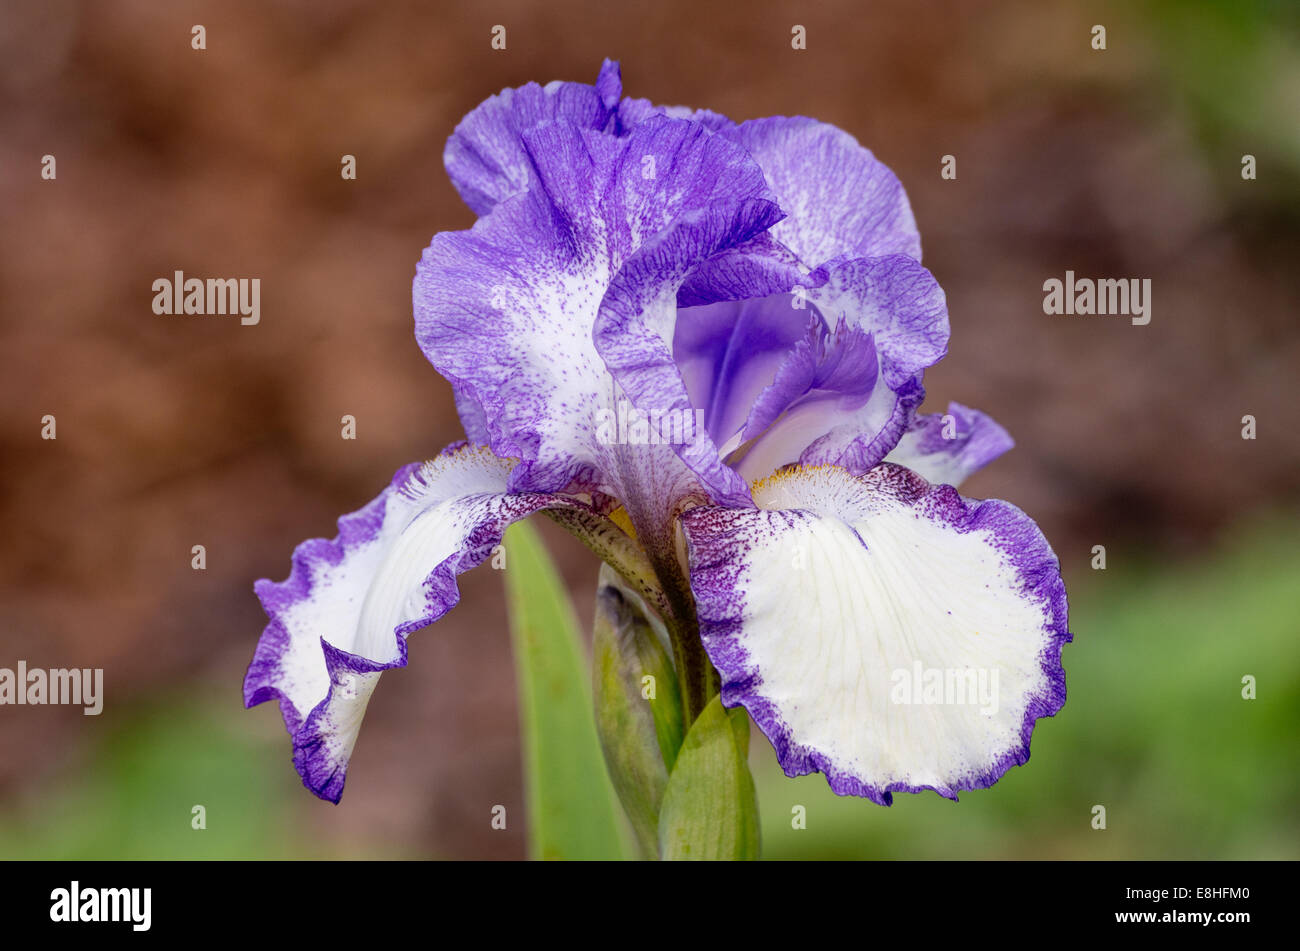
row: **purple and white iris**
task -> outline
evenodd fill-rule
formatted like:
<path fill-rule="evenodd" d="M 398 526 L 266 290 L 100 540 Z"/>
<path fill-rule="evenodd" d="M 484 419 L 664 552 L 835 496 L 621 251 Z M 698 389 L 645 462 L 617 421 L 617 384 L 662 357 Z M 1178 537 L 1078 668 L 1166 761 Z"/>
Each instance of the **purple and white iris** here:
<path fill-rule="evenodd" d="M 943 416 L 921 415 L 922 373 L 945 354 L 949 330 L 944 293 L 920 260 L 920 239 L 905 192 L 895 175 L 847 133 L 809 118 L 772 117 L 737 124 L 720 115 L 623 98 L 619 68 L 607 60 L 594 86 L 557 82 L 505 90 L 469 113 L 450 138 L 444 156 L 448 173 L 478 220 L 469 231 L 436 234 L 418 266 L 414 286 L 416 338 L 431 363 L 451 383 L 467 439 L 427 463 L 405 466 L 373 502 L 340 520 L 338 537 L 299 545 L 288 581 L 255 586 L 269 619 L 246 678 L 246 704 L 278 699 L 303 782 L 320 797 L 337 801 L 367 703 L 382 671 L 407 664 L 406 636 L 437 620 L 458 602 L 457 575 L 487 559 L 509 523 L 545 509 L 611 564 L 660 616 L 669 635 L 689 722 L 717 692 L 726 707 L 743 705 L 772 743 L 787 775 L 823 771 L 833 790 L 889 805 L 892 791 L 931 789 L 946 797 L 989 785 L 1027 757 L 1035 720 L 1058 712 L 1066 698 L 1060 648 L 1071 638 L 1058 562 L 1035 523 L 1008 502 L 965 500 L 953 487 L 1013 444 L 988 416 L 954 403 Z M 955 698 L 950 690 L 991 672 L 997 697 Z M 900 680 L 920 672 L 925 679 L 900 700 Z"/>

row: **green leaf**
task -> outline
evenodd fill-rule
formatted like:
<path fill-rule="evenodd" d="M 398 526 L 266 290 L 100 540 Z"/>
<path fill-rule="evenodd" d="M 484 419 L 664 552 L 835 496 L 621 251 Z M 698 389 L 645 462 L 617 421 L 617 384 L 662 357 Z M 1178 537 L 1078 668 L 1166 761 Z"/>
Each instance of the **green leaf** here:
<path fill-rule="evenodd" d="M 658 857 L 657 817 L 669 774 L 683 739 L 681 699 L 677 679 L 669 655 L 646 613 L 644 604 L 607 565 L 602 567 L 597 591 L 593 640 L 593 679 L 597 729 L 613 785 L 631 823 L 644 857 Z"/>
<path fill-rule="evenodd" d="M 626 859 L 626 841 L 593 721 L 590 682 L 575 615 L 566 591 L 534 527 L 520 521 L 507 530 L 505 577 L 519 695 L 531 857 L 543 859 Z"/>
<path fill-rule="evenodd" d="M 660 854 L 663 859 L 756 859 L 759 854 L 759 825 L 755 786 L 747 764 L 748 718 L 742 707 L 728 711 L 715 696 L 688 732 L 665 791 L 659 817 Z"/>

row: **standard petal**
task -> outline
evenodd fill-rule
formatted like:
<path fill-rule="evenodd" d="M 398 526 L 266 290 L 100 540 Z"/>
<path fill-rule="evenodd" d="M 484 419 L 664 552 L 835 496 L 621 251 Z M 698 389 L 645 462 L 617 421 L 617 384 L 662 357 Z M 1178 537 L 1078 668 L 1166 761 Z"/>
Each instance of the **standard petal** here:
<path fill-rule="evenodd" d="M 1012 448 L 1015 443 L 1005 429 L 984 413 L 951 401 L 946 414 L 918 415 L 894 449 L 886 456 L 886 460 L 910 468 L 929 481 L 956 487 L 968 476 Z"/>
<path fill-rule="evenodd" d="M 571 82 L 552 82 L 543 87 L 534 82 L 521 87 L 506 89 L 484 101 L 463 119 L 447 142 L 444 152 L 444 163 L 452 182 L 468 206 L 480 216 L 488 212 L 498 203 L 535 183 L 533 165 L 523 141 L 523 134 L 548 121 L 563 121 L 583 129 L 602 130 L 609 124 L 621 95 L 621 77 L 618 64 L 605 59 L 595 86 Z"/>
<path fill-rule="evenodd" d="M 723 303 L 681 310 L 676 334 L 678 361 L 688 385 L 699 389 L 711 341 L 727 342 L 710 395 L 731 397 L 725 412 L 707 403 L 707 418 L 733 424 L 738 414 L 734 404 L 749 399 L 743 429 L 711 432 L 732 467 L 750 482 L 790 463 L 844 465 L 857 475 L 869 470 L 898 444 L 923 397 L 922 371 L 942 357 L 947 345 L 948 323 L 944 294 L 928 270 L 904 254 L 847 261 L 817 271 L 797 294 L 774 295 L 759 302 Z M 797 339 L 782 355 L 748 344 L 758 328 L 771 337 L 773 327 L 782 329 L 781 342 Z M 752 312 L 766 315 L 761 325 L 745 317 Z M 744 385 L 729 386 L 729 375 Z"/>
<path fill-rule="evenodd" d="M 683 407 L 700 392 L 706 375 L 719 382 L 708 393 L 728 398 L 702 407 L 710 422 L 708 437 L 676 448 L 715 500 L 741 506 L 749 503 L 743 483 L 791 462 L 843 465 L 860 474 L 875 465 L 898 443 L 924 396 L 922 373 L 946 352 L 948 322 L 943 292 L 920 262 L 920 241 L 909 204 L 898 178 L 847 133 L 810 119 L 778 117 L 718 128 L 717 136 L 741 143 L 759 163 L 786 216 L 761 235 L 700 262 L 680 286 L 675 316 L 657 300 L 658 314 L 645 320 L 663 336 L 671 336 L 682 380 L 678 381 L 652 349 L 642 348 L 628 358 L 610 360 L 611 369 L 638 405 Z M 825 318 L 779 362 L 763 347 L 755 359 L 732 358 L 720 365 L 702 350 L 721 347 L 729 323 L 737 341 L 752 336 L 746 314 L 757 307 L 775 315 L 791 299 L 810 304 Z M 768 385 L 752 408 L 737 446 L 730 428 L 741 404 L 736 394 L 750 394 L 765 381 Z M 636 322 L 626 314 L 610 325 L 618 329 Z M 629 382 L 621 367 L 630 364 L 639 378 Z M 715 463 L 717 446 L 728 465 Z M 597 343 L 608 359 L 611 347 Z"/>
<path fill-rule="evenodd" d="M 709 258 L 693 269 L 679 290 L 677 302 L 679 309 L 721 302 L 741 302 L 785 293 L 808 282 L 808 271 L 795 254 L 765 231 L 747 242 Z"/>
<path fill-rule="evenodd" d="M 784 293 L 809 283 L 811 271 L 843 260 L 903 254 L 920 262 L 921 250 L 919 233 L 904 188 L 892 171 L 842 129 L 804 117 L 770 117 L 736 124 L 695 115 L 698 121 L 744 147 L 759 164 L 785 215 L 770 231 L 697 267 L 680 290 L 679 305 L 685 307 Z M 647 114 L 654 109 L 640 100 L 624 100 L 619 109 L 620 119 Z"/>
<path fill-rule="evenodd" d="M 293 740 L 294 762 L 306 786 L 322 798 L 338 802 L 365 708 L 383 670 L 407 665 L 406 635 L 440 618 L 460 600 L 455 576 L 487 559 L 510 523 L 546 507 L 578 505 L 553 496 L 505 492 L 510 465 L 482 449 L 452 446 L 434 461 L 402 467 L 382 494 L 362 509 L 339 519 L 337 538 L 306 540 L 294 552 L 290 577 L 284 582 L 258 581 L 255 588 L 269 619 L 244 682 L 246 706 L 278 698 L 285 724 Z"/>
<path fill-rule="evenodd" d="M 944 292 L 928 270 L 904 254 L 884 257 L 846 261 L 817 272 L 817 283 L 805 293 L 830 324 L 846 323 L 851 327 L 870 333 L 879 358 L 879 376 L 869 397 L 852 413 L 839 416 L 801 452 L 798 461 L 805 465 L 841 465 L 860 475 L 875 466 L 895 447 L 924 396 L 921 380 L 923 371 L 938 362 L 946 352 L 949 335 L 949 323 Z"/>
<path fill-rule="evenodd" d="M 773 379 L 754 402 L 740 434 L 727 447 L 738 441 L 740 446 L 728 456 L 728 462 L 746 479 L 754 480 L 800 458 L 807 445 L 839 427 L 850 428 L 857 435 L 886 432 L 893 412 L 902 413 L 900 394 L 885 382 L 881 373 L 881 357 L 872 334 L 841 317 L 833 333 L 811 307 L 812 314 L 805 337 L 787 355 Z"/>
<path fill-rule="evenodd" d="M 750 504 L 746 483 L 790 463 L 843 465 L 858 475 L 880 462 L 898 443 L 923 398 L 922 371 L 942 358 L 948 342 L 948 319 L 944 293 L 928 270 L 905 254 L 839 261 L 813 272 L 795 293 L 685 308 L 671 306 L 664 296 L 621 297 L 617 281 L 602 305 L 596 333 L 597 346 L 624 392 L 640 408 L 699 408 L 708 424 L 697 439 L 673 446 L 716 502 L 743 507 Z M 672 354 L 667 356 L 659 341 L 671 334 Z M 641 281 L 637 288 L 653 287 L 652 281 Z"/>
<path fill-rule="evenodd" d="M 699 508 L 682 516 L 704 647 L 723 678 L 723 704 L 744 706 L 772 742 L 784 771 L 793 776 L 821 770 L 836 793 L 858 795 L 888 806 L 893 791 L 934 790 L 946 797 L 994 783 L 1009 767 L 1026 762 L 1035 720 L 1057 713 L 1066 699 L 1060 648 L 1069 640 L 1065 592 L 1056 558 L 1034 522 L 1008 502 L 965 500 L 949 486 L 933 486 L 903 467 L 885 463 L 858 478 L 840 467 L 791 468 L 753 487 L 758 509 Z"/>
<path fill-rule="evenodd" d="M 636 126 L 657 116 L 667 116 L 671 118 L 687 119 L 699 123 L 710 131 L 714 132 L 734 126 L 733 122 L 725 116 L 706 109 L 695 109 L 684 106 L 666 106 L 656 105 L 645 99 L 636 99 L 628 98 L 620 102 L 611 120 L 610 131 L 617 135 L 625 134 Z"/>
<path fill-rule="evenodd" d="M 692 406 L 704 409 L 706 429 L 720 447 L 741 431 L 759 395 L 769 386 L 794 349 L 808 337 L 810 318 L 821 321 L 807 309 L 793 308 L 788 294 L 678 310 L 673 343 L 674 358 Z"/>
<path fill-rule="evenodd" d="M 919 261 L 921 256 L 920 236 L 905 192 L 896 175 L 845 131 L 806 117 L 771 117 L 748 121 L 719 133 L 742 144 L 759 164 L 787 217 L 773 228 L 772 234 L 811 268 L 842 257 L 876 257 L 902 253 Z"/>
<path fill-rule="evenodd" d="M 626 389 L 646 359 L 657 360 L 676 376 L 669 347 L 654 323 L 638 320 L 596 327 L 601 302 L 663 302 L 670 310 L 680 283 L 698 261 L 750 239 L 780 217 L 759 171 L 741 148 L 711 135 L 697 123 L 660 117 L 643 122 L 622 139 L 560 123 L 543 124 L 522 136 L 538 186 L 503 201 L 469 231 L 436 235 L 419 265 L 414 288 L 417 338 L 431 362 L 456 387 L 459 403 L 480 409 L 491 447 L 498 456 L 522 459 L 510 483 L 518 490 L 557 491 L 576 482 L 620 498 L 626 475 L 600 436 L 600 421 L 618 412 L 619 398 L 609 371 L 614 362 L 631 376 L 617 380 Z M 664 410 L 676 408 L 662 402 L 642 402 L 628 389 L 628 399 L 640 406 Z M 602 355 L 592 335 L 613 338 Z"/>

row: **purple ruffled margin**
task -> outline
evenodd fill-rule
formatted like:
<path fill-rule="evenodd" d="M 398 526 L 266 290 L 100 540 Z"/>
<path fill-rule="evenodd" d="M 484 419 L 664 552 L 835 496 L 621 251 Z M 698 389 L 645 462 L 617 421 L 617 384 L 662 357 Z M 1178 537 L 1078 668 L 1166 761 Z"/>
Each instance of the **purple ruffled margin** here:
<path fill-rule="evenodd" d="M 976 472 L 1014 447 L 1015 441 L 1004 428 L 984 412 L 951 401 L 945 414 L 917 415 L 903 436 L 914 436 L 914 443 L 907 449 L 919 460 L 926 457 L 934 457 L 937 463 L 948 459 L 964 476 Z M 955 424 L 954 438 L 944 438 L 945 416 L 951 416 Z"/>
<path fill-rule="evenodd" d="M 422 467 L 419 462 L 400 467 L 386 490 L 361 509 L 338 518 L 338 535 L 333 539 L 314 538 L 301 543 L 293 552 L 291 574 L 283 583 L 260 579 L 254 589 L 270 620 L 258 644 L 244 681 L 244 698 L 246 709 L 275 698 L 293 743 L 293 762 L 305 786 L 320 798 L 339 803 L 346 778 L 347 759 L 340 762 L 329 755 L 327 718 L 332 697 L 346 675 L 369 675 L 408 665 L 407 635 L 438 620 L 461 600 L 456 577 L 486 560 L 512 522 L 548 507 L 581 506 L 577 501 L 536 493 L 523 493 L 512 497 L 488 520 L 474 527 L 461 549 L 433 568 L 423 586 L 429 610 L 424 617 L 401 624 L 394 631 L 398 658 L 385 664 L 335 647 L 321 638 L 320 642 L 330 680 L 329 692 L 304 716 L 278 685 L 281 660 L 289 649 L 290 635 L 279 619 L 280 613 L 297 603 L 310 599 L 313 592 L 313 563 L 339 564 L 349 551 L 371 542 L 382 528 L 388 494 L 403 490 Z M 439 455 L 448 456 L 468 447 L 462 442 L 450 445 Z"/>
<path fill-rule="evenodd" d="M 682 516 L 691 568 L 691 581 L 706 652 L 723 677 L 721 696 L 724 707 L 744 706 L 772 744 L 787 777 L 822 771 L 834 793 L 862 797 L 884 806 L 892 805 L 892 792 L 916 793 L 928 789 L 955 801 L 958 792 L 991 787 L 1009 768 L 1028 762 L 1035 721 L 1057 714 L 1066 701 L 1065 674 L 1061 661 L 1061 648 L 1071 641 L 1066 595 L 1056 556 L 1038 526 L 1016 506 L 1000 500 L 966 501 L 952 486 L 932 485 L 908 468 L 885 462 L 872 470 L 879 489 L 918 509 L 918 517 L 937 519 L 963 533 L 987 529 L 1023 580 L 1022 591 L 1043 605 L 1050 639 L 1038 659 L 1047 684 L 1043 692 L 1030 697 L 1021 727 L 1019 744 L 1001 754 L 989 769 L 970 774 L 944 786 L 891 783 L 881 788 L 837 768 L 819 751 L 797 742 L 774 704 L 760 695 L 761 673 L 751 667 L 743 639 L 745 600 L 739 581 L 744 564 L 734 557 L 734 537 L 744 531 L 735 527 L 736 512 L 714 507 L 695 508 Z"/>

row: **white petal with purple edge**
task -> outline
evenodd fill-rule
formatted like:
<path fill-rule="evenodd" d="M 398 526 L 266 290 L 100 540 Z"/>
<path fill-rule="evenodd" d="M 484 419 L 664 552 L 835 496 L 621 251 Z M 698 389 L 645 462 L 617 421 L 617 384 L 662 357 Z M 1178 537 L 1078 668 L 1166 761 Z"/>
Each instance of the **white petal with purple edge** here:
<path fill-rule="evenodd" d="M 753 487 L 758 510 L 693 509 L 682 518 L 705 649 L 722 676 L 724 705 L 743 705 L 770 739 L 788 776 L 822 771 L 836 794 L 859 795 L 888 806 L 893 791 L 933 790 L 946 797 L 993 784 L 1009 767 L 1026 762 L 1035 720 L 1058 712 L 1066 696 L 1060 649 L 1069 639 L 1065 593 L 1056 558 L 1036 525 L 1016 507 L 1002 501 L 967 501 L 949 486 L 933 486 L 905 468 L 886 463 L 857 478 L 840 467 L 791 468 Z"/>
<path fill-rule="evenodd" d="M 579 504 L 561 498 L 537 494 L 512 494 L 505 491 L 511 465 L 482 448 L 451 447 L 433 461 L 402 467 L 382 494 L 362 509 L 339 519 L 337 538 L 306 540 L 294 551 L 291 574 L 285 582 L 258 581 L 255 588 L 269 619 L 245 679 L 246 706 L 277 698 L 294 747 L 294 761 L 305 785 L 322 798 L 339 801 L 347 767 L 365 709 L 382 671 L 407 665 L 406 635 L 437 620 L 460 600 L 455 576 L 487 559 L 510 523 L 545 508 Z"/>

